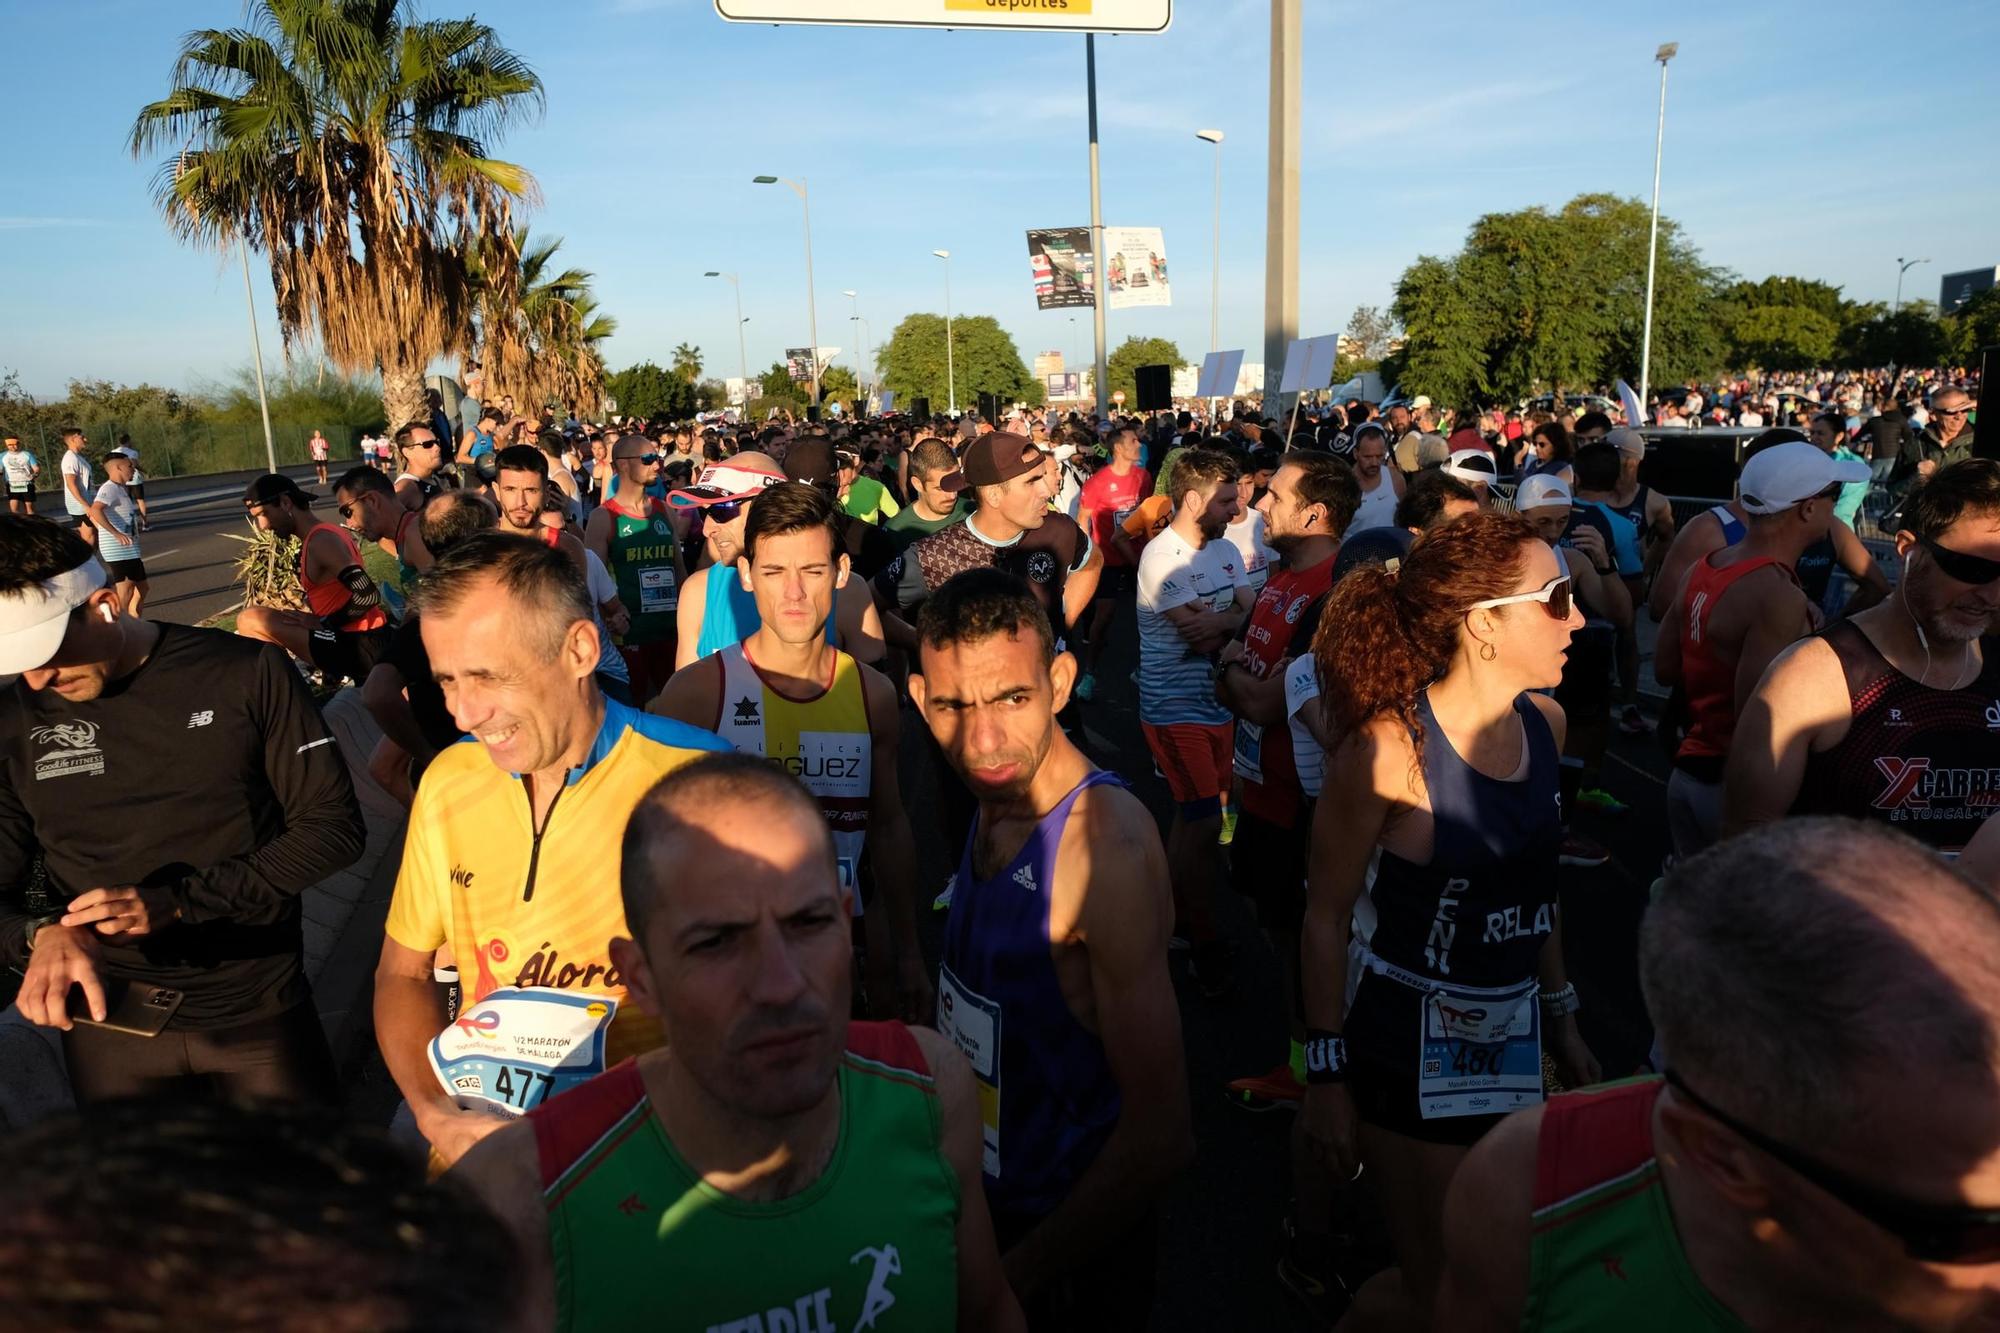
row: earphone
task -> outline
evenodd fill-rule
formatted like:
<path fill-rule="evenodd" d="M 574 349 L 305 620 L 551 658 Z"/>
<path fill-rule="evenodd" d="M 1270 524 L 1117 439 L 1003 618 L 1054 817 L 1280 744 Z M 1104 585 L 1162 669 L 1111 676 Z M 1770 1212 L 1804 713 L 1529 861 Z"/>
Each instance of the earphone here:
<path fill-rule="evenodd" d="M 102 617 L 107 623 L 111 623 L 115 622 L 116 617 L 112 608 L 107 605 L 100 604 L 100 613 Z"/>

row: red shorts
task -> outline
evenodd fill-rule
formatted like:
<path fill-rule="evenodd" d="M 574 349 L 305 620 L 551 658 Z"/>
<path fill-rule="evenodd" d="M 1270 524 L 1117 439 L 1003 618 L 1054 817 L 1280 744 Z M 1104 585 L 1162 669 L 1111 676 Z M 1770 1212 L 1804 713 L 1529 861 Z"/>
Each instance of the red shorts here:
<path fill-rule="evenodd" d="M 1142 722 L 1142 731 L 1151 752 L 1167 780 L 1172 797 L 1184 806 L 1203 801 L 1217 801 L 1231 789 L 1234 737 L 1234 724 L 1177 723 L 1158 725 Z"/>

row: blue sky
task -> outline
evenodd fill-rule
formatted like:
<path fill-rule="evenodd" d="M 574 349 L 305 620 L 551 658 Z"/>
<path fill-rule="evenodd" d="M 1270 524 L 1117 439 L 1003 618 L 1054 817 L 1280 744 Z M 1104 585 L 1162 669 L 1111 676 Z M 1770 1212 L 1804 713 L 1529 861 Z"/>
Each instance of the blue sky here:
<path fill-rule="evenodd" d="M 1905 294 L 1935 297 L 1940 273 L 2000 262 L 2000 130 L 1978 64 L 2000 39 L 2000 8 L 1986 0 L 1944 0 L 1894 9 L 1845 1 L 1649 5 L 1563 0 L 1405 5 L 1306 0 L 1301 303 L 1305 335 L 1339 330 L 1357 304 L 1387 304 L 1397 275 L 1419 254 L 1454 252 L 1476 216 L 1603 190 L 1644 197 L 1650 191 L 1658 41 L 1681 42 L 1670 83 L 1662 202 L 1712 261 L 1754 278 L 1778 271 L 1823 278 L 1866 300 L 1891 297 L 1897 255 L 1935 260 L 1912 271 Z M 601 302 L 622 324 L 608 356 L 618 366 L 694 341 L 718 374 L 737 371 L 731 292 L 705 269 L 740 272 L 752 373 L 807 339 L 799 207 L 789 191 L 750 183 L 761 172 L 810 181 L 821 344 L 853 350 L 849 287 L 878 344 L 909 311 L 943 309 L 943 269 L 930 250 L 950 248 L 955 313 L 996 315 L 1028 358 L 1044 348 L 1089 356 L 1089 315 L 1034 309 L 1023 230 L 1088 222 L 1083 38 L 1067 35 L 729 25 L 704 0 L 492 0 L 475 11 L 532 61 L 548 87 L 547 115 L 498 148 L 536 173 L 546 200 L 531 225 L 565 237 L 564 259 L 595 271 Z M 0 361 L 37 394 L 59 394 L 72 376 L 191 386 L 248 362 L 241 280 L 234 263 L 172 242 L 147 196 L 153 163 L 134 163 L 122 146 L 138 105 L 163 93 L 182 32 L 241 20 L 237 0 L 0 0 L 0 49 L 9 50 L 0 172 Z M 1105 222 L 1164 227 L 1174 283 L 1173 309 L 1113 312 L 1109 336 L 1167 335 L 1195 358 L 1208 346 L 1212 152 L 1193 131 L 1223 128 L 1223 346 L 1261 351 L 1268 0 L 1178 0 L 1170 34 L 1099 39 Z M 267 277 L 257 279 L 268 357 L 277 345 Z M 423 0 L 426 14 L 462 13 L 469 0 Z"/>

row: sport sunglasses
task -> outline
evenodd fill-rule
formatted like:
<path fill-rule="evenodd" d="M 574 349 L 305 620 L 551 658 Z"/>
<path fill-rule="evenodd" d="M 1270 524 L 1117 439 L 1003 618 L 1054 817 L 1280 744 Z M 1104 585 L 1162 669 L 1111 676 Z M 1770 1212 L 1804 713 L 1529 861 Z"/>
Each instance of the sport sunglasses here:
<path fill-rule="evenodd" d="M 1919 544 L 1946 575 L 1956 581 L 1970 585 L 1984 585 L 2000 580 L 2000 561 L 1952 550 L 1942 546 L 1930 538 L 1919 538 Z"/>
<path fill-rule="evenodd" d="M 1566 621 L 1569 617 L 1572 604 L 1572 589 L 1570 576 L 1562 574 L 1536 592 L 1519 594 L 1473 602 L 1470 609 L 1487 609 L 1518 603 L 1539 602 L 1550 617 L 1559 621 Z"/>
<path fill-rule="evenodd" d="M 1988 1264 L 2000 1258 L 2000 1210 L 1912 1201 L 1858 1181 L 1796 1149 L 1787 1146 L 1732 1117 L 1695 1092 L 1671 1067 L 1663 1075 L 1665 1081 L 1704 1113 L 1880 1229 L 1897 1238 L 1911 1258 L 1924 1262 L 1958 1265 Z"/>

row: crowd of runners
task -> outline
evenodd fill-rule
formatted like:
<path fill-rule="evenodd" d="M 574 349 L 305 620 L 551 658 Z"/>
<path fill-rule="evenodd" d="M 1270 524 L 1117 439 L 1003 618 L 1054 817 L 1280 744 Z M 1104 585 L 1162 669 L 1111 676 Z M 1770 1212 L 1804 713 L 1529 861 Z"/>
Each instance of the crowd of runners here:
<path fill-rule="evenodd" d="M 28 1022 L 57 1029 L 81 1117 L 21 1136 L 0 1191 L 0 1291 L 24 1326 L 785 1330 L 1146 1329 L 1155 1319 L 1166 1205 L 1199 1153 L 1192 1096 L 1292 1117 L 1288 1204 L 1274 1265 L 1234 1280 L 1283 1283 L 1306 1328 L 1955 1329 L 2000 1326 L 2000 826 L 2000 659 L 2000 463 L 1974 456 L 1965 385 L 1861 378 L 1814 385 L 1797 424 L 1762 420 L 1762 386 L 1726 386 L 1733 421 L 1758 417 L 1733 497 L 1688 518 L 1642 480 L 1649 438 L 1589 403 L 1512 413 L 1357 403 L 1270 419 L 1248 406 L 1105 420 L 1053 410 L 923 421 L 581 423 L 471 399 L 390 431 L 388 452 L 342 470 L 315 436 L 316 490 L 274 473 L 247 485 L 245 518 L 295 547 L 305 610 L 246 606 L 230 634 L 147 619 L 137 453 L 60 460 L 67 521 L 0 516 L 0 813 L 0 935 Z M 361 853 L 360 777 L 408 808 L 373 990 L 373 1040 L 405 1103 L 408 1156 L 351 1124 L 301 958 L 301 894 Z M 1563 908 L 1611 853 L 1572 822 L 1626 811 L 1602 763 L 1614 733 L 1656 733 L 1671 752 L 1670 840 L 1632 956 L 1589 961 L 1643 989 L 1651 1056 L 1609 1069 L 1584 1038 Z M 1252 967 L 1273 970 L 1288 1060 L 1219 1089 L 1191 1088 L 1182 1014 L 1235 993 Z M 1167 803 L 1148 807 L 1090 724 L 1133 712 Z M 353 686 L 380 734 L 369 754 L 344 753 L 319 700 Z M 1223 895 L 1247 901 L 1268 949 L 1224 927 Z M 1863 493 L 1887 484 L 1879 532 L 1854 529 Z M 922 856 L 917 815 L 936 821 L 949 865 Z M 394 558 L 393 579 L 368 574 L 366 544 Z"/>

